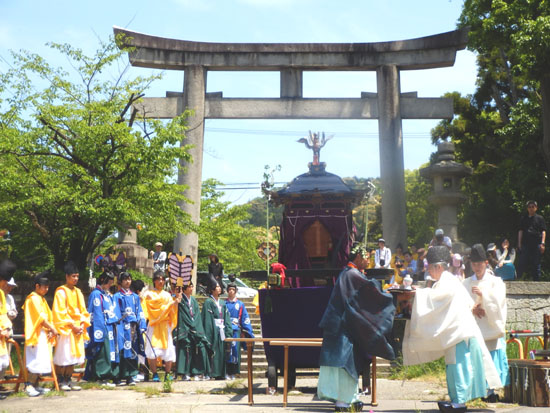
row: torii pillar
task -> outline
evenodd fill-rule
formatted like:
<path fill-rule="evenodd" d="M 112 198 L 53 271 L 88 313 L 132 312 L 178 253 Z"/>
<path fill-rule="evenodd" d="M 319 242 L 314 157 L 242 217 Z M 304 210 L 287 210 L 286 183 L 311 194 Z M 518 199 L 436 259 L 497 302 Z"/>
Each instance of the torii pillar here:
<path fill-rule="evenodd" d="M 407 246 L 406 219 L 406 206 L 404 176 L 403 138 L 400 105 L 400 88 L 399 69 L 394 65 L 386 65 L 377 68 L 377 86 L 378 94 L 380 170 L 382 189 L 382 217 L 384 238 L 392 250 L 400 243 Z"/>
<path fill-rule="evenodd" d="M 184 69 L 184 81 L 183 108 L 194 108 L 194 114 L 188 118 L 188 129 L 186 133 L 186 141 L 182 140 L 181 145 L 191 145 L 189 152 L 191 156 L 191 162 L 180 161 L 180 166 L 178 172 L 178 184 L 188 186 L 184 194 L 193 203 L 179 202 L 179 206 L 184 212 L 189 214 L 193 222 L 198 225 L 200 221 L 200 208 L 203 156 L 205 92 L 206 88 L 206 76 L 204 68 L 200 66 L 191 66 Z M 193 273 L 193 282 L 196 286 L 196 273 L 198 254 L 198 235 L 195 231 L 186 234 L 178 233 L 174 243 L 174 252 L 182 251 L 184 255 L 190 255 L 195 263 Z M 178 114 L 184 113 L 182 109 Z"/>
<path fill-rule="evenodd" d="M 179 115 L 187 108 L 194 110 L 184 144 L 193 144 L 191 152 L 193 163 L 181 165 L 178 182 L 189 186 L 185 194 L 193 203 L 180 205 L 198 225 L 200 216 L 200 192 L 202 172 L 202 154 L 205 119 L 379 119 L 380 172 L 382 184 L 382 208 L 383 234 L 389 246 L 407 243 L 403 150 L 402 119 L 451 119 L 453 115 L 453 101 L 447 98 L 418 98 L 415 92 L 400 93 L 400 71 L 453 66 L 457 50 L 465 49 L 468 32 L 463 29 L 421 38 L 398 41 L 371 43 L 321 43 L 317 44 L 237 43 L 205 43 L 156 37 L 115 27 L 115 35 L 126 35 L 124 43 L 134 48 L 128 54 L 133 66 L 185 71 L 184 92 L 167 92 L 166 98 L 146 98 L 138 107 L 147 117 L 165 119 Z M 205 93 L 207 71 L 280 71 L 280 98 L 223 98 L 222 93 Z M 377 71 L 377 93 L 361 92 L 361 98 L 303 98 L 303 75 L 303 71 Z M 177 236 L 174 248 L 192 256 L 196 263 L 198 240 L 196 234 Z"/>

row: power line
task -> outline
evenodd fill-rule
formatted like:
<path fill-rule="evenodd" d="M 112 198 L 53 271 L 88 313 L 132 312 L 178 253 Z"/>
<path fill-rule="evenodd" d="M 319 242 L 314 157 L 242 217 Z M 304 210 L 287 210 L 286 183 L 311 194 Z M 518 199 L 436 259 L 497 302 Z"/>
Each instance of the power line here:
<path fill-rule="evenodd" d="M 261 186 L 257 185 L 259 186 L 251 187 L 234 187 L 228 188 L 221 186 L 216 186 L 215 189 L 224 191 L 227 190 L 252 190 L 261 189 Z"/>
<path fill-rule="evenodd" d="M 302 137 L 307 135 L 304 131 L 280 130 L 269 130 L 247 129 L 227 128 L 205 127 L 206 132 L 219 133 L 252 135 L 262 135 L 285 136 Z M 339 139 L 346 138 L 378 139 L 379 135 L 377 132 L 336 132 L 332 131 L 328 132 L 324 131 L 326 135 L 333 135 Z M 431 134 L 424 132 L 410 132 L 408 133 L 404 133 L 404 139 L 431 139 Z"/>
<path fill-rule="evenodd" d="M 244 185 L 259 185 L 262 183 L 258 182 L 247 182 L 243 183 L 222 183 L 217 186 L 227 186 Z M 284 184 L 287 182 L 282 181 L 280 182 L 274 182 L 274 184 Z"/>

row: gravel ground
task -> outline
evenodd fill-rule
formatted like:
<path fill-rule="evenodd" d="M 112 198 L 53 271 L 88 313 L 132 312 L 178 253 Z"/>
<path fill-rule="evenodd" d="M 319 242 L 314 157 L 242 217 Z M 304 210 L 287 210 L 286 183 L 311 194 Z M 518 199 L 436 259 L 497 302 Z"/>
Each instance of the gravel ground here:
<path fill-rule="evenodd" d="M 308 412 L 333 412 L 333 404 L 318 400 L 315 395 L 317 379 L 298 378 L 298 389 L 289 393 L 288 407 L 282 408 L 282 394 L 265 395 L 267 379 L 256 379 L 254 385 L 254 405 L 249 407 L 245 385 L 247 380 L 238 380 L 234 382 L 215 381 L 203 382 L 174 382 L 172 393 L 161 393 L 163 384 L 141 383 L 134 389 L 129 388 L 103 389 L 88 389 L 77 392 L 67 392 L 61 395 L 33 398 L 12 396 L 0 402 L 0 411 L 11 412 L 39 412 L 43 413 L 74 412 L 125 412 L 146 413 L 197 412 L 278 412 L 285 411 Z M 438 412 L 436 401 L 445 399 L 446 393 L 445 383 L 438 383 L 415 381 L 397 381 L 378 379 L 378 406 L 370 406 L 371 396 L 363 397 L 366 412 Z M 506 404 L 490 404 L 485 407 L 468 410 L 474 412 L 549 412 L 550 408 L 535 408 Z"/>

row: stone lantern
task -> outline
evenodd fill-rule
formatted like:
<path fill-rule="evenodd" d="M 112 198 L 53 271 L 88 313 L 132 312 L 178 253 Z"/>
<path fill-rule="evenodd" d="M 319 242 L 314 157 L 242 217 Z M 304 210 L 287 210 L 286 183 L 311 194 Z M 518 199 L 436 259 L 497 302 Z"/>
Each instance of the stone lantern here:
<path fill-rule="evenodd" d="M 442 229 L 446 235 L 450 237 L 453 242 L 458 241 L 457 224 L 457 206 L 467 198 L 460 189 L 461 178 L 472 175 L 472 170 L 473 169 L 455 161 L 454 148 L 453 142 L 442 142 L 438 144 L 436 163 L 420 170 L 420 175 L 433 181 L 433 194 L 428 198 L 438 209 L 438 227 Z"/>
<path fill-rule="evenodd" d="M 145 248 L 137 244 L 137 230 L 134 228 L 128 228 L 125 230 L 119 230 L 118 243 L 114 246 L 114 250 L 118 251 L 121 250 L 125 252 L 126 256 L 126 264 L 127 268 L 139 271 L 146 275 L 152 277 L 153 273 L 153 261 L 149 255 L 149 251 Z"/>

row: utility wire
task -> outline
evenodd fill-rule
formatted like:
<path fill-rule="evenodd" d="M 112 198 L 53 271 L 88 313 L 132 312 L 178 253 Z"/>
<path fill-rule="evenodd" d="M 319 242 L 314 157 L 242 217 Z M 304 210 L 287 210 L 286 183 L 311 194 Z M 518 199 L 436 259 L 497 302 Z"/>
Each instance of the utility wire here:
<path fill-rule="evenodd" d="M 219 133 L 254 135 L 264 135 L 287 136 L 301 137 L 307 135 L 304 131 L 278 130 L 265 130 L 247 129 L 227 128 L 205 127 L 206 132 Z M 338 138 L 355 138 L 378 139 L 379 135 L 378 132 L 335 132 L 325 132 L 326 134 L 333 135 Z M 404 139 L 431 139 L 431 134 L 424 132 L 411 132 L 409 133 L 404 133 Z"/>

